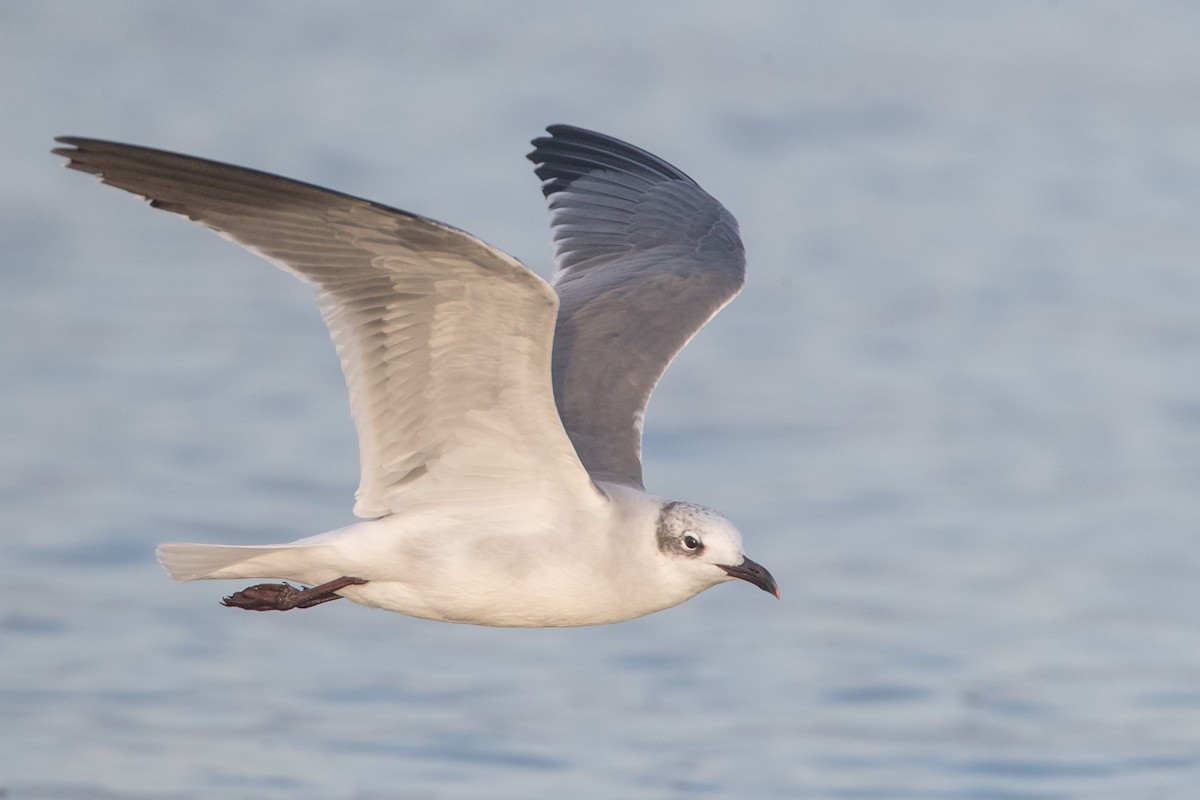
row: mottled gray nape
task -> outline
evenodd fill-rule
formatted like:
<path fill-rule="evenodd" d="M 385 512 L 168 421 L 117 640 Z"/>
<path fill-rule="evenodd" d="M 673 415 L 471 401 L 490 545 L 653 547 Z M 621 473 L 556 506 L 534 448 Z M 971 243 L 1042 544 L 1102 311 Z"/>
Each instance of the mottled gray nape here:
<path fill-rule="evenodd" d="M 684 543 L 684 536 L 690 533 L 698 536 L 703 517 L 712 513 L 707 509 L 691 503 L 672 501 L 663 505 L 656 524 L 656 539 L 659 552 L 694 557 L 703 552 L 704 546 L 701 541 L 695 548 L 687 548 Z"/>

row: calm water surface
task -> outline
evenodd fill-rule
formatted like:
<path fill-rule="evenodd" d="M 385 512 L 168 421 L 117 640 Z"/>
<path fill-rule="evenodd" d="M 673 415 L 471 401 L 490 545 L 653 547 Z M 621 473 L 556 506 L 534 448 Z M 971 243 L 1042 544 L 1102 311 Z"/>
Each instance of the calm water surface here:
<path fill-rule="evenodd" d="M 1185 4 L 521 4 L 209 4 L 198 7 L 128 2 L 8 4 L 0 12 L 0 86 L 4 107 L 0 225 L 0 785 L 10 798 L 320 798 L 970 798 L 976 800 L 1196 797 L 1200 780 L 1200 136 L 1198 12 Z M 782 602 L 744 586 L 722 586 L 677 609 L 616 627 L 518 632 L 435 624 L 339 603 L 285 616 L 241 614 L 216 605 L 230 583 L 172 585 L 152 558 L 158 540 L 253 542 L 291 539 L 348 523 L 358 457 L 334 352 L 304 287 L 213 236 L 57 166 L 47 152 L 54 134 L 103 135 L 279 171 L 440 218 L 474 232 L 545 273 L 549 257 L 543 202 L 523 153 L 547 122 L 599 127 L 663 155 L 696 177 L 740 218 L 753 270 L 747 290 L 675 364 L 650 408 L 645 451 L 650 489 L 716 506 L 741 523 L 749 551 L 780 579 Z"/>

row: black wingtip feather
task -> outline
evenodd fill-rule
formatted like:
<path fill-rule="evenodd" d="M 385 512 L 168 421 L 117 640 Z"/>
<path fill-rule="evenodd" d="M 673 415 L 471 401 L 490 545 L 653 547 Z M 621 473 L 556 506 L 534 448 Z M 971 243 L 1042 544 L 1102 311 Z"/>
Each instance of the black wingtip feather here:
<path fill-rule="evenodd" d="M 51 154 L 68 159 L 67 163 L 64 166 L 77 169 L 75 158 L 83 149 L 84 145 L 88 140 L 81 137 L 71 136 L 55 136 L 54 142 L 68 146 L 62 147 L 56 147 L 51 149 Z"/>
<path fill-rule="evenodd" d="M 564 124 L 552 124 L 545 129 L 550 135 L 532 139 L 534 149 L 526 157 L 537 166 L 534 173 L 543 181 L 543 193 L 547 197 L 564 190 L 573 182 L 584 175 L 599 170 L 613 170 L 642 178 L 650 182 L 666 180 L 682 180 L 695 183 L 688 175 L 655 155 L 619 139 L 586 129 Z"/>

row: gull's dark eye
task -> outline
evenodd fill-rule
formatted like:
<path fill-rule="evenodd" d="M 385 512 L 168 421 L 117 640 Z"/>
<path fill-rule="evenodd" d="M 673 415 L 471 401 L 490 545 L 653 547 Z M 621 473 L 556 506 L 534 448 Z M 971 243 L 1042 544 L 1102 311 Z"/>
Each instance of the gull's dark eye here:
<path fill-rule="evenodd" d="M 683 537 L 683 544 L 688 550 L 695 551 L 701 549 L 701 544 L 698 538 L 690 534 L 688 534 Z"/>

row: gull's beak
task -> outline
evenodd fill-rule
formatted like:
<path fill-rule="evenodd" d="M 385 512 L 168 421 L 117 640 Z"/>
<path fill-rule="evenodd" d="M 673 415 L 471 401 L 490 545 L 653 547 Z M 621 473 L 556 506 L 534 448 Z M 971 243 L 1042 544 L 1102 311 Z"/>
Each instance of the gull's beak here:
<path fill-rule="evenodd" d="M 731 577 L 744 580 L 779 598 L 779 590 L 773 577 L 766 568 L 748 558 L 744 558 L 743 562 L 737 566 L 717 565 Z"/>

